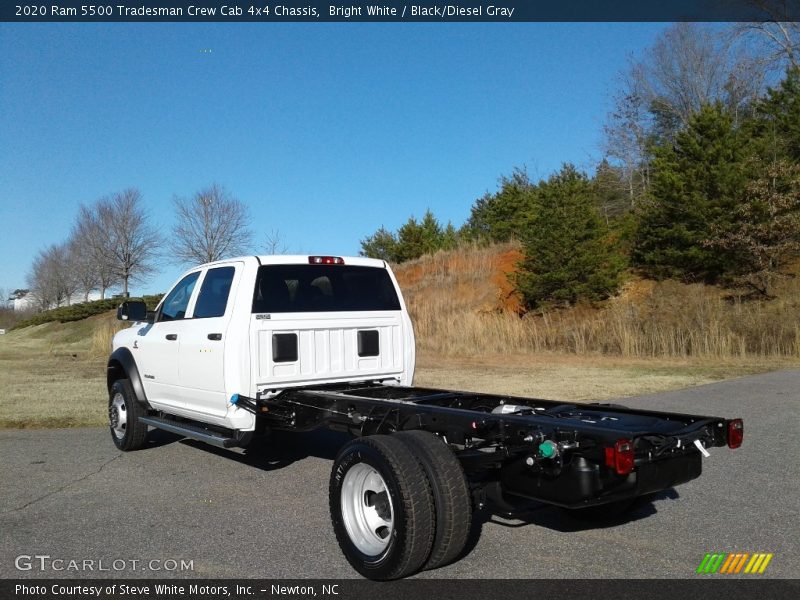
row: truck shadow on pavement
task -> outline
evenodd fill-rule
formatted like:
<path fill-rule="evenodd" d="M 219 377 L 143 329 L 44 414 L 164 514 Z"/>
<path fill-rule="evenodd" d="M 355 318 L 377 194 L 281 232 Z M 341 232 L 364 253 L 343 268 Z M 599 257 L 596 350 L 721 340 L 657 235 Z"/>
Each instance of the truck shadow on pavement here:
<path fill-rule="evenodd" d="M 511 516 L 492 509 L 488 507 L 475 511 L 472 518 L 472 526 L 466 546 L 460 556 L 459 560 L 471 553 L 478 544 L 484 526 L 488 524 L 511 528 L 524 527 L 533 525 L 566 533 L 616 527 L 651 516 L 658 512 L 655 502 L 675 500 L 679 497 L 677 491 L 673 488 L 638 498 L 628 510 L 620 514 L 588 520 L 577 517 L 572 511 L 548 504 L 534 502 L 528 511 Z"/>
<path fill-rule="evenodd" d="M 275 431 L 265 438 L 254 440 L 248 447 L 241 449 L 230 449 L 220 448 L 197 441 L 173 436 L 172 441 L 182 440 L 181 443 L 265 471 L 278 470 L 310 457 L 314 457 L 333 461 L 340 448 L 353 438 L 349 434 L 328 430 L 319 430 L 311 432 L 285 432 Z"/>
<path fill-rule="evenodd" d="M 496 513 L 489 516 L 487 522 L 508 527 L 519 527 L 531 524 L 562 532 L 572 532 L 593 529 L 612 527 L 639 520 L 650 516 L 658 512 L 654 502 L 661 500 L 673 500 L 679 497 L 676 489 L 672 488 L 659 493 L 637 498 L 633 505 L 623 512 L 600 517 L 582 518 L 578 512 L 543 503 L 534 502 L 529 510 L 523 513 L 507 517 Z"/>
<path fill-rule="evenodd" d="M 656 502 L 676 500 L 679 496 L 675 488 L 637 498 L 631 507 L 622 513 L 600 518 L 596 517 L 590 520 L 578 517 L 573 511 L 544 503 L 532 502 L 528 511 L 512 515 L 504 514 L 489 507 L 478 510 L 474 513 L 470 535 L 466 546 L 460 557 L 462 558 L 472 552 L 479 540 L 484 526 L 488 524 L 511 528 L 525 527 L 530 525 L 548 528 L 555 531 L 568 533 L 616 527 L 648 517 L 657 512 Z"/>
<path fill-rule="evenodd" d="M 148 447 L 152 448 L 178 442 L 251 467 L 266 471 L 278 470 L 310 457 L 333 461 L 341 447 L 353 438 L 350 434 L 328 430 L 319 430 L 301 433 L 277 431 L 262 439 L 256 440 L 245 449 L 230 449 L 220 448 L 163 431 L 150 431 Z M 648 517 L 657 512 L 656 502 L 676 500 L 679 496 L 678 492 L 674 488 L 638 498 L 630 508 L 622 513 L 588 520 L 580 517 L 574 512 L 547 504 L 532 501 L 527 510 L 511 515 L 487 506 L 474 512 L 469 538 L 460 559 L 471 553 L 479 541 L 483 527 L 488 524 L 511 528 L 537 526 L 567 533 L 616 527 Z"/>

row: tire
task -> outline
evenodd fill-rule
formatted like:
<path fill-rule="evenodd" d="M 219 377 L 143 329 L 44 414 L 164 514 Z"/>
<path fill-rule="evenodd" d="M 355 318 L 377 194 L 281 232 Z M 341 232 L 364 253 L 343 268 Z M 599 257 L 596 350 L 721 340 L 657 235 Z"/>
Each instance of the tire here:
<path fill-rule="evenodd" d="M 423 469 L 407 445 L 392 436 L 376 435 L 353 440 L 342 448 L 335 459 L 330 479 L 329 502 L 332 524 L 341 550 L 353 568 L 366 578 L 377 580 L 392 580 L 412 574 L 421 568 L 430 554 L 434 531 L 434 510 L 431 489 Z"/>
<path fill-rule="evenodd" d="M 128 379 L 121 379 L 114 382 L 109 392 L 109 426 L 112 439 L 117 448 L 123 451 L 131 451 L 139 449 L 144 446 L 148 428 L 146 424 L 140 422 L 139 418 L 144 415 L 144 411 L 136 398 Z"/>
<path fill-rule="evenodd" d="M 461 464 L 452 451 L 442 440 L 432 433 L 417 430 L 398 433 L 394 436 L 406 443 L 417 457 L 427 476 L 432 489 L 435 511 L 435 534 L 431 553 L 425 564 L 424 569 L 433 569 L 453 562 L 460 554 L 466 545 L 471 528 L 473 508 L 471 496 Z"/>

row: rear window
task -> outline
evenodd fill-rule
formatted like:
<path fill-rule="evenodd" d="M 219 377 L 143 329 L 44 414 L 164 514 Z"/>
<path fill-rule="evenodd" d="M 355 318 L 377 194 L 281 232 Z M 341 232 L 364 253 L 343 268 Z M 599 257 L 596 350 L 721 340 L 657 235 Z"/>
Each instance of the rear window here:
<path fill-rule="evenodd" d="M 377 311 L 400 310 L 400 302 L 388 272 L 383 268 L 343 265 L 266 265 L 259 268 L 254 295 L 253 313 L 353 311 Z"/>

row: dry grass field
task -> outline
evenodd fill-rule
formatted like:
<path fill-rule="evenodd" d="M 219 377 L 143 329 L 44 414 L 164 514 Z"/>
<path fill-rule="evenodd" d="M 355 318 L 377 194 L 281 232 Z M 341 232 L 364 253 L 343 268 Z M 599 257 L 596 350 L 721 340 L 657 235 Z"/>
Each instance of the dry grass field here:
<path fill-rule="evenodd" d="M 103 425 L 106 417 L 105 363 L 113 334 L 118 327 L 111 313 L 71 323 L 50 323 L 8 333 L 0 337 L 0 428 L 31 427 L 59 427 Z"/>
<path fill-rule="evenodd" d="M 646 360 L 578 356 L 565 354 L 517 355 L 489 355 L 482 357 L 464 357 L 440 356 L 422 352 L 418 359 L 414 384 L 420 386 L 573 401 L 607 401 L 612 399 L 684 388 L 781 368 L 796 367 L 796 363 L 784 360 L 744 362 L 692 361 L 676 359 Z"/>

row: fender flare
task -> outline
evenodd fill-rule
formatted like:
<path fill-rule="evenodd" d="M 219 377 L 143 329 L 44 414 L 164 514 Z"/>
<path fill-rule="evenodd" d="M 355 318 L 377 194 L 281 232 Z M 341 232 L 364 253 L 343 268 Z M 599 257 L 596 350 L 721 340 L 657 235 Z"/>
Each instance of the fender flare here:
<path fill-rule="evenodd" d="M 107 365 L 107 386 L 109 393 L 115 381 L 122 378 L 127 378 L 130 382 L 137 400 L 144 408 L 149 409 L 151 408 L 147 399 L 135 360 L 130 350 L 125 347 L 120 347 L 113 352 L 109 358 Z"/>

